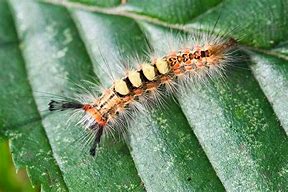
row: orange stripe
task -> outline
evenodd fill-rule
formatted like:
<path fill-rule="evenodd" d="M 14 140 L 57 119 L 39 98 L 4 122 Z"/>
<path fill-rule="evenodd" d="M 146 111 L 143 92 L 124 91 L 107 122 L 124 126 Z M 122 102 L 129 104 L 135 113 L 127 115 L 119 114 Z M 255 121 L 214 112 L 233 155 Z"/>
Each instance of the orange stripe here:
<path fill-rule="evenodd" d="M 167 76 L 163 76 L 163 78 L 162 76 L 160 80 L 162 84 L 163 83 L 167 81 L 168 81 L 172 80 Z"/>
<path fill-rule="evenodd" d="M 90 114 L 100 126 L 105 126 L 107 122 L 103 119 L 101 113 L 100 115 L 99 111 L 94 108 L 91 108 L 85 111 Z"/>
<path fill-rule="evenodd" d="M 124 102 L 128 102 L 132 100 L 134 98 L 130 96 L 125 96 L 123 99 Z"/>
<path fill-rule="evenodd" d="M 185 70 L 191 71 L 193 69 L 191 65 L 186 66 L 185 67 L 184 66 Z"/>
<path fill-rule="evenodd" d="M 203 63 L 198 61 L 196 64 L 197 67 L 203 67 L 204 66 Z"/>
<path fill-rule="evenodd" d="M 181 70 L 180 69 L 176 69 L 172 71 L 175 72 L 173 73 L 177 75 L 181 74 Z"/>
<path fill-rule="evenodd" d="M 149 90 L 157 88 L 158 84 L 154 82 L 149 82 L 151 83 L 147 83 L 147 89 Z"/>
<path fill-rule="evenodd" d="M 93 107 L 89 104 L 84 104 L 82 108 L 83 108 L 84 111 L 86 111 L 92 108 Z"/>
<path fill-rule="evenodd" d="M 190 59 L 186 61 L 185 64 L 188 65 L 192 64 L 192 61 Z"/>
<path fill-rule="evenodd" d="M 180 68 L 180 64 L 179 63 L 175 63 L 177 64 L 173 65 L 172 69 L 175 70 L 179 68 Z"/>
<path fill-rule="evenodd" d="M 134 89 L 134 94 L 137 96 L 141 95 L 143 92 L 143 90 L 141 89 L 136 89 L 135 91 Z"/>

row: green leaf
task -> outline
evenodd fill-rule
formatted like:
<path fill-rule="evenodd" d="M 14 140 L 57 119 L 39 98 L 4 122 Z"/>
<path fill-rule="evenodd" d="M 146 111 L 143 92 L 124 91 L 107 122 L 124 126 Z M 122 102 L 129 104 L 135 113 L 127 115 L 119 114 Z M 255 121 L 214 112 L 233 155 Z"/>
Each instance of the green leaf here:
<path fill-rule="evenodd" d="M 119 5 L 121 2 L 121 0 L 70 0 L 68 1 L 81 3 L 89 5 L 94 5 L 104 7 L 110 7 Z"/>
<path fill-rule="evenodd" d="M 10 136 L 10 148 L 14 158 L 16 169 L 23 167 L 27 168 L 28 173 L 34 185 L 39 185 L 44 190 L 49 190 L 66 189 L 61 173 L 53 157 L 50 145 L 45 132 L 40 121 L 28 124 L 31 120 L 40 119 L 39 115 L 36 108 L 31 91 L 24 66 L 25 64 L 21 55 L 18 45 L 17 35 L 13 26 L 12 17 L 9 11 L 7 3 L 2 0 L 0 2 L 1 27 L 0 30 L 0 64 L 1 68 L 0 77 L 1 106 L 0 111 L 0 136 Z"/>
<path fill-rule="evenodd" d="M 129 0 L 126 6 L 129 10 L 141 14 L 151 17 L 154 17 L 166 21 L 170 23 L 185 23 L 191 20 L 201 14 L 211 9 L 222 1 L 218 0 L 204 0 L 200 1 L 194 0 L 157 0 L 159 1 L 151 0 L 142 1 L 136 0 Z"/>
<path fill-rule="evenodd" d="M 116 8 L 101 8 L 93 5 L 114 6 L 81 1 L 77 3 L 67 1 L 47 0 L 45 4 L 30 0 L 23 1 L 9 0 L 11 10 L 15 22 L 13 23 L 5 1 L 1 0 L 0 9 L 1 19 L 0 38 L 1 92 L 0 135 L 11 138 L 11 147 L 16 167 L 27 166 L 34 185 L 41 185 L 44 191 L 82 191 L 226 191 L 286 191 L 288 187 L 288 159 L 287 84 L 287 68 L 288 64 L 287 51 L 287 30 L 288 24 L 287 3 L 283 0 L 270 0 L 243 2 L 239 0 L 231 1 L 205 1 L 201 2 L 192 0 L 174 1 L 131 1 Z M 165 107 L 157 107 L 148 114 L 138 116 L 128 128 L 128 137 L 126 142 L 109 138 L 104 141 L 95 160 L 84 153 L 87 147 L 76 141 L 83 132 L 81 127 L 64 125 L 70 115 L 57 113 L 48 115 L 43 109 L 47 108 L 50 97 L 41 97 L 36 93 L 70 94 L 74 92 L 72 81 L 79 84 L 83 80 L 98 81 L 108 86 L 110 82 L 106 70 L 117 73 L 118 67 L 112 64 L 120 60 L 138 56 L 143 57 L 148 50 L 146 42 L 154 49 L 163 49 L 165 35 L 170 32 L 169 27 L 190 32 L 199 31 L 211 31 L 222 34 L 232 29 L 231 36 L 239 38 L 243 49 L 249 54 L 249 60 L 240 64 L 241 69 L 228 69 L 225 81 L 213 81 L 202 87 L 196 87 L 184 94 L 177 97 L 179 105 L 171 98 L 167 98 Z M 27 116 L 34 120 L 38 118 L 42 120 L 29 123 Z M 107 62 L 111 63 L 107 69 Z M 16 36 L 14 24 L 17 30 Z"/>

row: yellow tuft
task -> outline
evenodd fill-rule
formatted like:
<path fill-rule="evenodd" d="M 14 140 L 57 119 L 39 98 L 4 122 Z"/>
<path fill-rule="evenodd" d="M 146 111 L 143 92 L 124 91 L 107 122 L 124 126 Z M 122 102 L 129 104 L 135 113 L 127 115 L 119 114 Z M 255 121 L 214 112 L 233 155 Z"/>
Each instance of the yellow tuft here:
<path fill-rule="evenodd" d="M 156 61 L 156 66 L 158 70 L 161 74 L 165 74 L 169 72 L 168 64 L 165 60 L 158 58 Z"/>
<path fill-rule="evenodd" d="M 141 65 L 142 67 L 143 72 L 146 78 L 151 81 L 154 80 L 155 76 L 156 76 L 154 67 L 152 65 L 144 63 L 144 64 Z"/>
<path fill-rule="evenodd" d="M 123 80 L 116 80 L 114 84 L 115 90 L 116 92 L 122 95 L 126 95 L 130 92 L 129 91 L 128 87 L 125 81 Z"/>
<path fill-rule="evenodd" d="M 140 79 L 140 74 L 136 71 L 129 71 L 128 73 L 128 77 L 130 81 L 134 87 L 140 87 L 142 84 L 141 77 Z"/>

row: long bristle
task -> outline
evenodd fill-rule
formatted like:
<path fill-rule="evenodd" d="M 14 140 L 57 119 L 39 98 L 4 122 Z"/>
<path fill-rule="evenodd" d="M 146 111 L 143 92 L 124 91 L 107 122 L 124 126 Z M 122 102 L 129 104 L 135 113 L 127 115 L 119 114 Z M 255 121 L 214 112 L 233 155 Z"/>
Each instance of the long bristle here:
<path fill-rule="evenodd" d="M 54 111 L 58 110 L 62 111 L 68 109 L 79 109 L 83 107 L 83 104 L 74 102 L 64 101 L 59 101 L 51 100 L 48 105 L 49 105 L 49 111 Z"/>

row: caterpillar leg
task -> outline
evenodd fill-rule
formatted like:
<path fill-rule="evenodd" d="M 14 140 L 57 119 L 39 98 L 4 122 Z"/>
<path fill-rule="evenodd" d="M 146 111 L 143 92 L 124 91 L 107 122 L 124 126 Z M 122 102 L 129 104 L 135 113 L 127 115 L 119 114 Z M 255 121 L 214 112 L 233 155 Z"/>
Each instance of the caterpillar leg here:
<path fill-rule="evenodd" d="M 97 133 L 96 131 L 96 135 L 92 145 L 89 152 L 90 152 L 90 155 L 94 157 L 96 154 L 96 150 L 98 145 L 99 145 L 101 137 L 103 133 L 103 127 L 100 127 L 96 129 Z"/>

